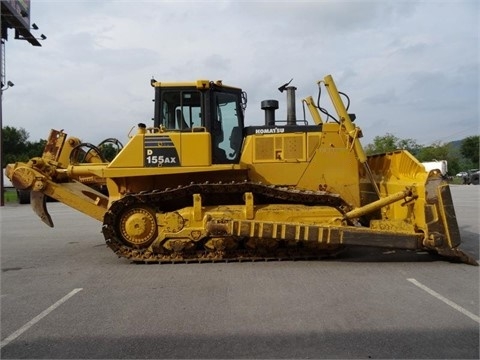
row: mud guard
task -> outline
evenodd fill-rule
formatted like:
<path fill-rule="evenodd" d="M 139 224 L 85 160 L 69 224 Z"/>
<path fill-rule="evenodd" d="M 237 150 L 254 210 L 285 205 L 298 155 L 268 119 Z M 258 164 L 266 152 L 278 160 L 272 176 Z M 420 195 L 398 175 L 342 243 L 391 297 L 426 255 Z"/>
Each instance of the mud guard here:
<path fill-rule="evenodd" d="M 48 212 L 46 205 L 46 196 L 42 192 L 36 191 L 30 191 L 30 200 L 33 211 L 37 214 L 42 221 L 50 227 L 54 228 L 54 225 L 50 215 Z"/>

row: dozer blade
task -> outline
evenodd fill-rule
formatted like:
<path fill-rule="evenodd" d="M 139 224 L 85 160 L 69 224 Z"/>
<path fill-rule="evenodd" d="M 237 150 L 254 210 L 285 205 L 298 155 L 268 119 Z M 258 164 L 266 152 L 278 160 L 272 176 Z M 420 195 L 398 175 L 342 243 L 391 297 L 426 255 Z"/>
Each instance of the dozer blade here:
<path fill-rule="evenodd" d="M 449 185 L 436 179 L 427 181 L 427 191 L 434 195 L 430 196 L 430 198 L 434 198 L 439 204 L 437 208 L 440 220 L 437 225 L 436 223 L 431 224 L 429 229 L 432 234 L 434 239 L 439 233 L 444 235 L 442 241 L 443 246 L 439 246 L 435 247 L 435 251 L 440 255 L 451 259 L 454 261 L 459 261 L 468 264 L 477 266 L 479 265 L 473 257 L 458 248 L 461 242 L 460 230 L 458 224 L 454 208 L 453 200 Z"/>
<path fill-rule="evenodd" d="M 460 262 L 471 265 L 475 266 L 479 266 L 478 262 L 471 256 L 467 253 L 457 248 L 450 249 L 448 248 L 442 248 L 436 250 L 438 255 L 442 256 L 454 262 Z"/>
<path fill-rule="evenodd" d="M 41 192 L 35 191 L 31 191 L 30 193 L 30 197 L 31 205 L 33 210 L 39 217 L 44 223 L 53 228 L 54 226 L 52 219 L 49 213 L 48 212 L 46 205 L 46 196 Z"/>
<path fill-rule="evenodd" d="M 390 153 L 372 155 L 367 158 L 374 179 L 385 194 L 393 194 L 406 187 L 411 188 L 414 193 L 411 200 L 407 199 L 389 204 L 376 213 L 366 214 L 372 224 L 376 224 L 376 228 L 381 229 L 390 223 L 394 231 L 396 223 L 400 222 L 413 225 L 412 230 L 418 234 L 424 234 L 422 240 L 416 249 L 435 253 L 450 260 L 478 266 L 477 261 L 471 256 L 459 249 L 461 242 L 461 236 L 455 212 L 453 200 L 449 185 L 442 177 L 439 170 L 425 171 L 424 167 L 406 150 L 398 150 Z M 368 208 L 378 202 L 384 202 L 388 196 L 379 201 L 375 201 L 376 194 L 366 173 L 363 176 L 362 194 L 365 205 L 359 209 L 351 212 L 356 213 L 364 208 Z M 402 228 L 396 228 L 400 233 Z"/>

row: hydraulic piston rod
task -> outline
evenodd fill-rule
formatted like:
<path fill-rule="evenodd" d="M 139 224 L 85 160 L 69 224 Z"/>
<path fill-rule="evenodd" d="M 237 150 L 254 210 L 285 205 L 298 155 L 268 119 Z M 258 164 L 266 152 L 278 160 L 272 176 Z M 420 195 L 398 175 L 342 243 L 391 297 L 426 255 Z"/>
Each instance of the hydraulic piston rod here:
<path fill-rule="evenodd" d="M 374 211 L 378 210 L 383 207 L 400 200 L 405 199 L 408 197 L 412 198 L 413 197 L 411 189 L 406 189 L 406 190 L 396 193 L 373 202 L 351 211 L 347 213 L 343 216 L 343 220 L 346 220 L 360 217 Z"/>

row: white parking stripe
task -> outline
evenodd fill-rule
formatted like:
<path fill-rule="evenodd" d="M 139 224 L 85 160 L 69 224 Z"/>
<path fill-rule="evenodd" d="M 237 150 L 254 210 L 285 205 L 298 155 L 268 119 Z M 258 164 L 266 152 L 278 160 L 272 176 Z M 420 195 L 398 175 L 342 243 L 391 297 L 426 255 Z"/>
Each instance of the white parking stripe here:
<path fill-rule="evenodd" d="M 69 293 L 61 299 L 28 322 L 19 329 L 0 342 L 0 349 L 8 344 L 30 328 L 50 313 L 77 293 L 84 289 L 80 288 L 76 288 Z"/>
<path fill-rule="evenodd" d="M 407 279 L 407 280 L 436 298 L 442 301 L 453 308 L 480 324 L 480 317 L 472 313 L 460 306 L 448 299 L 426 286 L 422 284 L 415 279 L 413 278 L 412 278 Z"/>

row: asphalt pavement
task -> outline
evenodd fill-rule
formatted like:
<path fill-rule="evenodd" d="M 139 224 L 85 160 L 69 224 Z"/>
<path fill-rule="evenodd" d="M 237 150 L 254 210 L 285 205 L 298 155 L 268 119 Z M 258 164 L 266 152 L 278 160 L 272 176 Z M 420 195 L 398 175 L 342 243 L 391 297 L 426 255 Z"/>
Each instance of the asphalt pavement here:
<path fill-rule="evenodd" d="M 401 358 L 479 358 L 479 267 L 443 261 L 426 253 L 414 254 L 404 251 L 390 251 L 367 248 L 353 248 L 337 259 L 318 261 L 300 261 L 155 265 L 138 265 L 117 257 L 104 244 L 100 223 L 59 203 L 48 203 L 56 228 L 47 228 L 33 213 L 28 205 L 8 205 L 1 208 L 1 358 L 95 359 L 104 358 Z M 460 247 L 479 259 L 479 218 L 480 186 L 451 186 L 463 243 Z"/>

